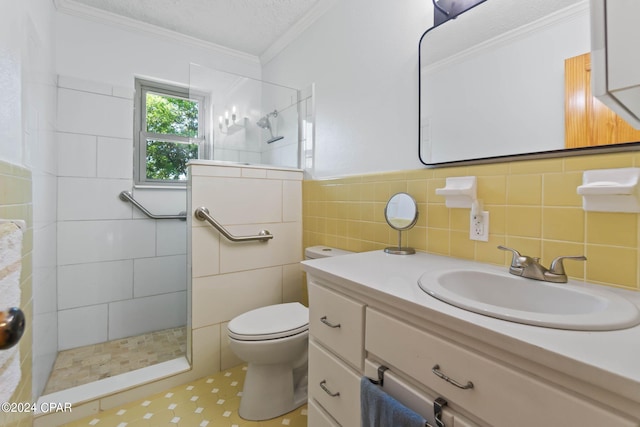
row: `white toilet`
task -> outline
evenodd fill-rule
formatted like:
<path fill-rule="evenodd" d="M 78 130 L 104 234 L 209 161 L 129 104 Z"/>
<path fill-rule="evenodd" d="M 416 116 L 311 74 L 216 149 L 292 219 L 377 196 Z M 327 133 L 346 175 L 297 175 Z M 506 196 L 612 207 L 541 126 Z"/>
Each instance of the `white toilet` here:
<path fill-rule="evenodd" d="M 227 326 L 231 349 L 240 359 L 249 362 L 239 409 L 239 415 L 246 420 L 265 420 L 285 414 L 306 403 L 307 399 L 307 366 L 308 344 L 308 308 L 297 302 L 267 306 L 255 309 L 240 315 L 231 320 Z M 322 246 L 315 246 L 305 249 L 305 255 L 307 259 L 319 258 L 349 253 L 349 252 Z"/>

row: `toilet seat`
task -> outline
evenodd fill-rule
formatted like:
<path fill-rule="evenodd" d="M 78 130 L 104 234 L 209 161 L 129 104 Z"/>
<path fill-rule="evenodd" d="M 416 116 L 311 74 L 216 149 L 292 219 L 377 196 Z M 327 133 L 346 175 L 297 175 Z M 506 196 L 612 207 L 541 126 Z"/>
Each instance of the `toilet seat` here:
<path fill-rule="evenodd" d="M 307 331 L 309 326 L 308 315 L 308 309 L 298 302 L 292 303 L 279 304 L 263 307 L 249 311 L 236 317 L 230 321 L 227 327 L 229 337 L 237 340 L 246 341 L 257 341 L 270 340 L 287 337 L 299 334 Z"/>

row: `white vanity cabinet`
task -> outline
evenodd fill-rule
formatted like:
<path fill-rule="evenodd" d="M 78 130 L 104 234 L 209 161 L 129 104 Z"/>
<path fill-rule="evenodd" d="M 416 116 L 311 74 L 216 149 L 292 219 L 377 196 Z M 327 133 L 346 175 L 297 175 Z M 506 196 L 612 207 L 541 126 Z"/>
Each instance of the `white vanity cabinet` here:
<path fill-rule="evenodd" d="M 323 286 L 322 281 L 315 280 L 309 276 L 308 280 L 310 321 L 309 366 L 309 398 L 308 423 L 309 427 L 360 427 L 360 379 L 364 375 L 365 349 L 365 330 L 374 331 L 375 325 L 365 326 L 365 310 L 369 312 L 364 303 Z M 443 417 L 446 427 L 475 427 L 461 417 L 455 422 L 455 414 L 447 408 Z M 423 411 L 430 412 L 435 396 L 422 392 L 426 401 Z M 433 422 L 433 417 L 425 412 L 424 416 Z M 375 374 L 369 374 L 369 378 L 376 378 Z M 383 344 L 383 348 L 392 350 Z M 376 335 L 370 331 L 368 335 Z"/>
<path fill-rule="evenodd" d="M 611 390 L 611 381 L 619 381 L 597 366 L 580 366 L 578 375 L 566 368 L 566 360 L 524 341 L 515 341 L 500 330 L 486 330 L 467 320 L 477 315 L 468 313 L 457 317 L 440 303 L 426 299 L 411 279 L 414 274 L 405 257 L 398 257 L 404 271 L 397 269 L 376 288 L 354 280 L 360 272 L 349 278 L 337 256 L 335 261 L 305 265 L 309 284 L 310 320 L 309 381 L 309 427 L 330 426 L 356 427 L 360 425 L 360 378 L 364 375 L 375 379 L 377 365 L 389 367 L 389 375 L 398 378 L 430 402 L 440 396 L 447 401 L 443 417 L 447 427 L 522 427 L 555 426 L 560 427 L 585 426 L 640 427 L 640 384 L 634 380 L 621 382 L 623 390 Z M 567 343 L 554 337 L 569 337 L 571 333 L 542 329 L 533 329 L 534 335 L 549 335 L 560 348 Z M 608 336 L 576 331 L 596 346 L 610 342 Z M 405 402 L 433 423 L 433 408 L 426 404 L 423 412 Z M 376 265 L 362 255 L 362 267 Z M 371 277 L 381 276 L 373 271 Z M 386 391 L 394 395 L 390 386 Z"/>
<path fill-rule="evenodd" d="M 313 408 L 309 413 L 309 427 L 338 425 L 345 426 L 360 426 L 360 379 L 362 375 L 364 356 L 364 304 L 321 286 L 308 276 L 310 338 L 309 349 L 309 401 Z M 328 420 L 334 420 L 334 425 Z"/>

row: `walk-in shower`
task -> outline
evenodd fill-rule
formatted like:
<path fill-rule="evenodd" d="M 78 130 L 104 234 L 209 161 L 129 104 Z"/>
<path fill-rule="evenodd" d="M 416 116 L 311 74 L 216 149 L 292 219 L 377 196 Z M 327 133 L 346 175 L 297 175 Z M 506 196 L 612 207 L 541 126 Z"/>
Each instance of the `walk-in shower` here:
<path fill-rule="evenodd" d="M 205 149 L 200 151 L 206 154 L 200 159 L 282 167 L 299 168 L 302 163 L 302 145 L 305 131 L 310 128 L 310 121 L 306 120 L 311 110 L 310 93 L 307 97 L 300 90 L 248 77 L 191 64 L 190 69 L 190 94 L 204 96 L 208 115 L 213 123 L 207 134 Z"/>
<path fill-rule="evenodd" d="M 133 394 L 136 387 L 172 375 L 189 375 L 192 349 L 191 314 L 191 273 L 187 255 L 191 234 L 185 222 L 175 217 L 186 205 L 187 191 L 177 187 L 164 188 L 128 187 L 132 180 L 129 132 L 132 100 L 89 90 L 78 83 L 78 87 L 58 87 L 58 98 L 73 97 L 81 90 L 86 102 L 116 112 L 108 116 L 115 124 L 103 128 L 101 120 L 89 124 L 76 120 L 60 121 L 57 131 L 63 160 L 58 166 L 57 233 L 55 291 L 50 299 L 53 321 L 46 323 L 52 331 L 40 335 L 52 338 L 38 344 L 45 356 L 33 358 L 37 378 L 34 397 L 44 401 L 95 401 L 114 394 Z M 306 135 L 312 135 L 312 90 L 301 91 L 247 77 L 191 65 L 188 92 L 201 95 L 207 133 L 198 147 L 200 159 L 291 168 L 299 168 L 305 155 L 301 148 Z M 85 103 L 67 102 L 58 111 L 62 117 L 82 117 Z M 125 189 L 154 215 L 148 215 L 120 196 Z M 94 149 L 76 150 L 84 142 Z M 117 121 L 121 116 L 128 119 L 124 125 Z M 76 84 L 71 79 L 63 80 L 69 85 Z M 53 369 L 57 355 L 60 363 Z"/>

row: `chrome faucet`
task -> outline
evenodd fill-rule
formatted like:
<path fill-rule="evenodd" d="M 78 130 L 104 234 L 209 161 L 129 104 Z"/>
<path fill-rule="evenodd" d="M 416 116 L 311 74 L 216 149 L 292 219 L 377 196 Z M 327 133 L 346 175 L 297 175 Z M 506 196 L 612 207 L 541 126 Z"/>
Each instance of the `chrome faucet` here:
<path fill-rule="evenodd" d="M 563 260 L 568 259 L 586 261 L 586 256 L 561 256 L 554 259 L 551 264 L 549 270 L 540 264 L 540 258 L 534 258 L 520 254 L 517 250 L 499 245 L 498 249 L 512 252 L 513 256 L 509 271 L 512 274 L 532 279 L 557 283 L 566 283 L 568 279 L 564 269 Z"/>

